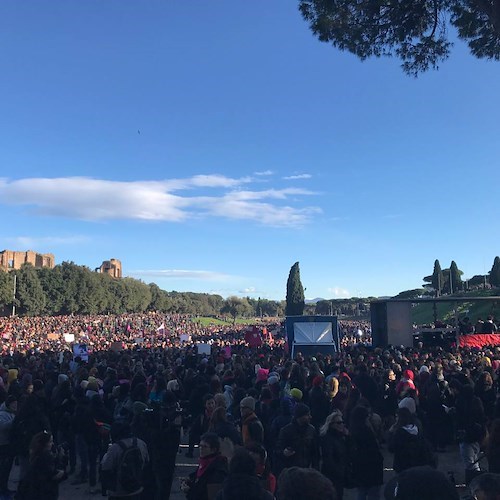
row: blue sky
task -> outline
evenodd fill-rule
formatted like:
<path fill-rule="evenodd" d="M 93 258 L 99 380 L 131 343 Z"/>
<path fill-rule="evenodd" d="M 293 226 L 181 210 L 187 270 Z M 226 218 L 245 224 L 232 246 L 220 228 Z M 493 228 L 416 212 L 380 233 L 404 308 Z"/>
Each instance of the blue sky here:
<path fill-rule="evenodd" d="M 460 41 L 439 71 L 413 78 L 403 75 L 396 58 L 361 61 L 314 39 L 292 0 L 228 1 L 56 1 L 47 2 L 4 0 L 0 5 L 0 208 L 3 219 L 0 248 L 55 253 L 57 263 L 67 260 L 94 268 L 111 257 L 121 259 L 125 274 L 168 289 L 283 299 L 290 265 L 299 260 L 306 297 L 381 296 L 420 286 L 437 257 L 444 269 L 454 259 L 467 277 L 489 271 L 500 246 L 500 234 L 497 229 L 500 144 L 498 128 L 500 63 L 476 60 Z"/>

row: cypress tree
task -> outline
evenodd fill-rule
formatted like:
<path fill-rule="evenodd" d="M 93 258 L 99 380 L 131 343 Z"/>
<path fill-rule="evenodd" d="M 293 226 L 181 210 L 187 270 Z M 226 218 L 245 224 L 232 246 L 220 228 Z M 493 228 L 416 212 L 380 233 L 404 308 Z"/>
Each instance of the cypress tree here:
<path fill-rule="evenodd" d="M 439 260 L 436 259 L 434 265 L 434 270 L 432 276 L 432 285 L 436 293 L 436 295 L 438 298 L 441 294 L 443 288 L 444 280 L 443 273 L 440 265 Z"/>
<path fill-rule="evenodd" d="M 450 267 L 450 277 L 451 281 L 450 286 L 450 292 L 453 293 L 462 290 L 463 285 L 461 277 L 461 273 L 458 268 L 455 262 L 456 261 L 452 261 Z"/>
<path fill-rule="evenodd" d="M 492 286 L 496 287 L 500 287 L 500 257 L 496 256 L 491 270 L 489 274 L 489 282 Z"/>
<path fill-rule="evenodd" d="M 302 315 L 305 307 L 304 290 L 301 282 L 300 275 L 299 262 L 296 262 L 291 268 L 287 282 L 286 305 L 286 309 L 285 313 L 287 316 Z"/>

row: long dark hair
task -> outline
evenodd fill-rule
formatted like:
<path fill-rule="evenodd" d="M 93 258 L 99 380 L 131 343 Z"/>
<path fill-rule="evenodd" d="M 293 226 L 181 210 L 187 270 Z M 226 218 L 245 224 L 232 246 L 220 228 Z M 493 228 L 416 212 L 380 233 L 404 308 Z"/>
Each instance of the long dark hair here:
<path fill-rule="evenodd" d="M 31 441 L 30 446 L 30 462 L 32 463 L 36 461 L 41 455 L 46 448 L 52 437 L 52 434 L 49 432 L 44 430 L 44 431 L 38 433 L 34 435 Z"/>

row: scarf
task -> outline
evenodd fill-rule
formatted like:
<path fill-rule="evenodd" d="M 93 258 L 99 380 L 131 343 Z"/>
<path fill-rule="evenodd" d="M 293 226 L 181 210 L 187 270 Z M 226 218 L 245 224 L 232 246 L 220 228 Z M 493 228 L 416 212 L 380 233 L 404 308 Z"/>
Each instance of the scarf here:
<path fill-rule="evenodd" d="M 250 437 L 249 430 L 248 425 L 249 427 L 249 423 L 257 419 L 256 415 L 253 412 L 247 416 L 243 422 L 241 428 L 242 426 L 242 439 L 244 444 L 245 444 L 250 441 Z"/>
<path fill-rule="evenodd" d="M 198 479 L 205 473 L 208 468 L 214 461 L 218 459 L 219 455 L 217 452 L 216 454 L 212 454 L 205 457 L 200 457 L 199 460 L 199 466 L 196 472 L 196 478 Z"/>

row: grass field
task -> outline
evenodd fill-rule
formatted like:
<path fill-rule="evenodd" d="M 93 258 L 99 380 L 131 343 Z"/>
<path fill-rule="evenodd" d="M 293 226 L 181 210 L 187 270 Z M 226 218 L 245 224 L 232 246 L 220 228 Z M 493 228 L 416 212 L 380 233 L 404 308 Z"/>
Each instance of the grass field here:
<path fill-rule="evenodd" d="M 500 302 L 489 302 L 484 301 L 480 302 L 446 303 L 437 303 L 437 318 L 446 321 L 455 317 L 455 307 L 460 318 L 468 316 L 473 324 L 479 318 L 485 319 L 489 314 L 499 319 L 500 315 Z M 432 304 L 424 304 L 420 303 L 415 305 L 412 309 L 412 321 L 417 324 L 425 324 L 434 322 L 434 312 Z M 472 297 L 486 297 L 498 294 L 498 291 L 493 292 L 489 290 L 463 294 L 463 298 Z"/>
<path fill-rule="evenodd" d="M 191 321 L 201 324 L 202 326 L 217 325 L 232 325 L 233 323 L 232 317 L 225 321 L 217 318 L 207 317 L 196 317 Z M 236 324 L 254 324 L 257 320 L 254 318 L 236 318 Z"/>

